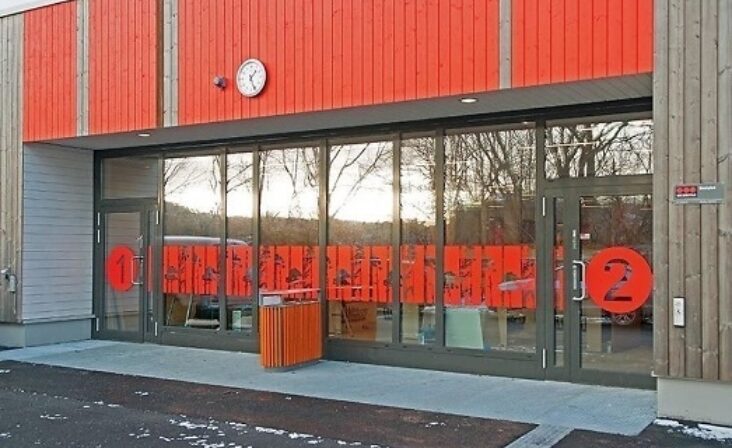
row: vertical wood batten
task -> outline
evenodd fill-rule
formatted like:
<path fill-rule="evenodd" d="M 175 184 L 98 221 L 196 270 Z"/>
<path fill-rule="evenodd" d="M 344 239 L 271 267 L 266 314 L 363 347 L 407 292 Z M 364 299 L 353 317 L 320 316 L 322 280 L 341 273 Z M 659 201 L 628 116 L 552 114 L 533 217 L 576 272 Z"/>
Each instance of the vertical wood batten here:
<path fill-rule="evenodd" d="M 178 16 L 177 12 L 178 8 L 178 0 L 164 0 L 163 9 L 163 117 L 163 123 L 165 127 L 177 126 L 178 121 L 177 117 L 178 103 L 178 57 L 177 46 Z"/>
<path fill-rule="evenodd" d="M 686 2 L 684 18 L 684 75 L 683 90 L 684 118 L 683 122 L 684 130 L 683 147 L 678 150 L 684 151 L 683 183 L 697 183 L 701 181 L 701 115 L 700 104 L 701 80 L 701 2 Z M 684 213 L 684 286 L 686 302 L 686 376 L 690 378 L 701 378 L 701 333 L 701 300 L 701 239 L 700 235 L 701 219 L 701 205 L 688 205 L 683 207 Z"/>
<path fill-rule="evenodd" d="M 701 210 L 701 292 L 702 362 L 701 375 L 704 379 L 715 380 L 719 378 L 719 352 L 718 348 L 719 336 L 719 297 L 717 260 L 718 226 L 718 206 L 703 206 Z M 700 44 L 701 60 L 700 66 L 701 70 L 701 182 L 718 182 L 717 167 L 717 47 L 717 12 L 718 0 L 701 2 L 701 40 Z"/>
<path fill-rule="evenodd" d="M 77 25 L 76 29 L 77 39 L 77 129 L 77 135 L 82 136 L 88 135 L 89 127 L 89 51 L 89 0 L 77 0 Z"/>
<path fill-rule="evenodd" d="M 719 175 L 726 188 L 725 202 L 721 205 L 719 215 L 719 237 L 718 242 L 719 254 L 719 315 L 720 379 L 732 382 L 732 158 L 732 80 L 732 1 L 724 0 L 719 3 L 718 20 L 719 37 L 718 60 L 718 136 L 719 157 L 718 170 Z"/>
<path fill-rule="evenodd" d="M 499 37 L 500 41 L 499 48 L 500 53 L 499 70 L 499 88 L 503 89 L 511 87 L 512 69 L 511 57 L 512 53 L 512 14 L 511 10 L 512 0 L 500 0 L 499 7 Z"/>
<path fill-rule="evenodd" d="M 654 265 L 654 356 L 655 360 L 654 373 L 661 376 L 669 375 L 669 304 L 670 300 L 668 271 L 669 267 L 669 190 L 667 181 L 669 162 L 669 143 L 668 132 L 669 104 L 668 99 L 669 89 L 668 65 L 669 61 L 668 42 L 669 44 L 668 27 L 669 0 L 656 0 L 654 8 L 656 43 L 655 47 L 654 100 L 654 147 L 653 218 L 654 228 L 653 233 L 654 245 L 653 249 Z"/>
<path fill-rule="evenodd" d="M 20 290 L 21 283 L 22 203 L 22 156 L 21 143 L 22 139 L 23 107 L 22 81 L 24 46 L 24 17 L 21 14 L 0 18 L 0 241 L 0 268 L 9 267 L 18 280 L 17 293 L 10 293 L 7 288 L 8 284 L 4 279 L 0 279 L 0 322 L 19 322 L 22 317 Z"/>
<path fill-rule="evenodd" d="M 669 91 L 668 140 L 669 164 L 666 188 L 671 191 L 674 185 L 684 183 L 684 153 L 681 145 L 684 140 L 684 97 L 683 93 L 684 81 L 684 0 L 671 0 L 669 6 Z M 668 300 L 675 296 L 685 295 L 684 282 L 684 215 L 682 206 L 670 205 L 669 210 L 669 295 Z M 669 327 L 669 375 L 675 377 L 683 377 L 685 373 L 685 332 L 683 328 Z"/>

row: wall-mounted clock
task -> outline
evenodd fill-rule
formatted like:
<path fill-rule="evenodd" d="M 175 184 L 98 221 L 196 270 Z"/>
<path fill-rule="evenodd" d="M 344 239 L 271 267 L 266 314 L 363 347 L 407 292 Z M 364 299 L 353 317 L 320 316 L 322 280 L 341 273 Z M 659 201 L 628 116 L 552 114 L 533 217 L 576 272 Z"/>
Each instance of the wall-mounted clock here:
<path fill-rule="evenodd" d="M 249 97 L 254 97 L 260 94 L 264 88 L 266 83 L 267 77 L 266 69 L 262 62 L 257 59 L 248 59 L 242 63 L 238 71 L 236 79 L 237 86 L 242 95 Z"/>

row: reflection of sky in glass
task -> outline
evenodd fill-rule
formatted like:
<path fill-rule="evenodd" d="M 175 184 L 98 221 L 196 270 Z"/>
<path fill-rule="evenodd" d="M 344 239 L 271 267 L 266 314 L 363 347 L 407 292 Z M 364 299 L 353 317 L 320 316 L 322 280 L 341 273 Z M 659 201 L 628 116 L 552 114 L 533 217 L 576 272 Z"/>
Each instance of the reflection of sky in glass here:
<path fill-rule="evenodd" d="M 421 138 L 423 139 L 406 140 L 402 142 L 401 157 L 401 169 L 400 173 L 401 191 L 400 199 L 401 203 L 401 220 L 406 221 L 415 221 L 429 225 L 434 225 L 436 213 L 435 192 L 433 185 L 433 180 L 435 165 L 435 143 L 434 138 Z"/>
<path fill-rule="evenodd" d="M 331 166 L 329 175 L 330 187 L 329 215 L 336 219 L 348 221 L 369 222 L 387 222 L 392 220 L 393 187 L 392 174 L 392 166 L 393 146 L 392 142 L 377 142 L 371 143 L 332 146 L 330 154 Z"/>
<path fill-rule="evenodd" d="M 229 154 L 227 158 L 227 180 L 229 185 L 228 189 L 227 206 L 227 215 L 230 217 L 252 217 L 253 213 L 253 199 L 252 195 L 253 179 L 253 157 L 252 153 L 239 153 L 235 154 Z"/>
<path fill-rule="evenodd" d="M 179 205 L 201 213 L 218 213 L 221 205 L 220 190 L 220 176 L 219 165 L 216 161 L 219 156 L 205 156 L 203 157 L 196 157 L 165 160 L 165 201 Z"/>
<path fill-rule="evenodd" d="M 262 153 L 262 191 L 266 193 L 259 208 L 262 216 L 313 219 L 318 219 L 318 205 L 319 189 L 317 184 L 318 166 L 318 148 L 296 148 L 298 149 L 275 150 Z"/>

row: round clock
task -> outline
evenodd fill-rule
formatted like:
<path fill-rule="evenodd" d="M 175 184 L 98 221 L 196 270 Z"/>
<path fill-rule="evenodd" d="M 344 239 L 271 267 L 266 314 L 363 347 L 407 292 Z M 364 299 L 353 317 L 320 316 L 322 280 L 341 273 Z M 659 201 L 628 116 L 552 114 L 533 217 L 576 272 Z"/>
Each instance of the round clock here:
<path fill-rule="evenodd" d="M 266 70 L 262 62 L 256 59 L 247 59 L 239 68 L 236 79 L 237 86 L 242 95 L 249 97 L 255 97 L 261 93 L 265 86 L 267 77 Z"/>

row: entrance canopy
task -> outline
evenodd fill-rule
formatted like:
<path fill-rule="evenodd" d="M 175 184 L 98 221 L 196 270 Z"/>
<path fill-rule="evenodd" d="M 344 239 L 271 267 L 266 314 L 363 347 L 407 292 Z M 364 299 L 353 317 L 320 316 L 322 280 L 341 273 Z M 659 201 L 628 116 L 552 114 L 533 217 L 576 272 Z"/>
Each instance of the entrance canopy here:
<path fill-rule="evenodd" d="M 65 147 L 96 150 L 165 146 L 188 146 L 206 142 L 224 143 L 231 140 L 238 140 L 276 135 L 280 137 L 325 130 L 335 132 L 342 129 L 360 127 L 397 126 L 401 123 L 438 120 L 442 123 L 451 119 L 459 126 L 470 126 L 472 118 L 484 120 L 494 114 L 502 119 L 515 121 L 530 112 L 545 109 L 560 110 L 564 107 L 571 108 L 600 104 L 603 109 L 608 109 L 611 103 L 650 99 L 652 95 L 652 74 L 637 75 L 506 90 L 433 99 L 292 115 L 159 129 L 155 130 L 62 139 L 46 142 Z"/>

